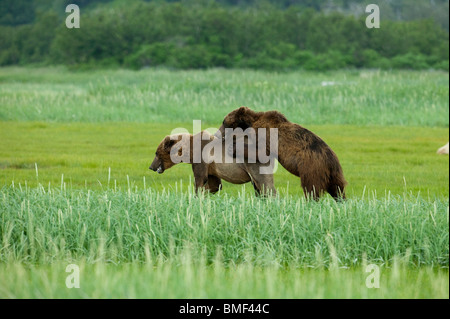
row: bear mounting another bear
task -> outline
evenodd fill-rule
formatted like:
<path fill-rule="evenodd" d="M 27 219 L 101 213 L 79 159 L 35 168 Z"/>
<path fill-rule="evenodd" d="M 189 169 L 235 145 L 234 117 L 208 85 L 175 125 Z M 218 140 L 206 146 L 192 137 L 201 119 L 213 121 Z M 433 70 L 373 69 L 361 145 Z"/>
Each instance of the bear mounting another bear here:
<path fill-rule="evenodd" d="M 286 117 L 278 111 L 256 112 L 247 107 L 241 107 L 231 112 L 224 118 L 223 123 L 216 135 L 225 139 L 226 129 L 228 128 L 233 129 L 240 128 L 244 130 L 251 128 L 256 132 L 263 127 L 267 133 L 272 128 L 278 129 L 278 151 L 277 158 L 280 164 L 291 173 L 300 177 L 302 187 L 307 198 L 312 198 L 316 200 L 327 191 L 337 201 L 345 198 L 345 187 L 347 183 L 344 177 L 342 168 L 337 156 L 334 152 L 319 136 L 299 125 L 288 121 Z M 266 152 L 270 152 L 269 146 L 267 142 L 266 147 Z M 265 138 L 268 143 L 270 136 Z"/>

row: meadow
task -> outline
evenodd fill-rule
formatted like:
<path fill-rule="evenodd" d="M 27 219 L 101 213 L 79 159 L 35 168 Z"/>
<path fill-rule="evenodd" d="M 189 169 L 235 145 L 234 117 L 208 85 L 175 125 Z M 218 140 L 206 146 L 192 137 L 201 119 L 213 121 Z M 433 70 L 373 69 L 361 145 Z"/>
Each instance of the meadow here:
<path fill-rule="evenodd" d="M 167 69 L 74 71 L 58 68 L 0 68 L 0 298 L 374 298 L 448 298 L 449 228 L 449 173 L 448 156 L 438 156 L 435 151 L 449 140 L 448 73 L 433 71 L 398 71 L 352 70 L 325 73 L 299 72 L 280 73 L 239 70 L 172 71 Z M 192 120 L 202 120 L 202 128 L 217 128 L 226 114 L 241 104 L 259 110 L 279 109 L 292 121 L 301 124 L 321 136 L 338 155 L 349 183 L 346 203 L 335 203 L 328 195 L 318 202 L 308 202 L 303 197 L 299 180 L 279 166 L 274 178 L 279 196 L 265 199 L 255 198 L 251 185 L 233 185 L 226 183 L 220 194 L 195 196 L 192 187 L 192 173 L 189 165 L 178 165 L 161 175 L 148 170 L 158 143 L 175 128 L 192 129 Z M 67 264 L 78 264 L 81 269 L 81 289 L 68 289 L 65 285 Z M 376 265 L 381 268 L 380 289 L 366 287 L 367 265 Z"/>

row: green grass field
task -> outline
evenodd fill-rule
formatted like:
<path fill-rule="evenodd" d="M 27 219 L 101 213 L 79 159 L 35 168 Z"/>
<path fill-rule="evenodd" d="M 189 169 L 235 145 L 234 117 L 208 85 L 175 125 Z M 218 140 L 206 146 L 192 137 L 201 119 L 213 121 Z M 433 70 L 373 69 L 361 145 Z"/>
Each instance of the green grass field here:
<path fill-rule="evenodd" d="M 0 298 L 406 298 L 449 298 L 449 157 L 435 154 L 437 149 L 449 140 L 448 72 L 421 72 L 339 71 L 327 73 L 274 73 L 242 70 L 172 71 L 167 70 L 70 72 L 61 68 L 2 68 L 0 76 Z M 279 166 L 275 176 L 277 198 L 259 199 L 254 197 L 251 185 L 233 185 L 226 183 L 220 194 L 195 197 L 192 188 L 192 173 L 188 164 L 180 164 L 160 175 L 148 170 L 158 143 L 175 128 L 185 128 L 192 132 L 192 120 L 202 120 L 202 129 L 218 127 L 227 113 L 241 104 L 259 110 L 278 109 L 289 118 L 321 136 L 339 156 L 348 184 L 346 203 L 336 203 L 327 195 L 317 203 L 304 200 L 299 180 Z M 80 289 L 68 289 L 65 284 L 68 263 L 80 266 Z M 380 269 L 380 288 L 368 288 L 366 265 L 377 265 Z"/>

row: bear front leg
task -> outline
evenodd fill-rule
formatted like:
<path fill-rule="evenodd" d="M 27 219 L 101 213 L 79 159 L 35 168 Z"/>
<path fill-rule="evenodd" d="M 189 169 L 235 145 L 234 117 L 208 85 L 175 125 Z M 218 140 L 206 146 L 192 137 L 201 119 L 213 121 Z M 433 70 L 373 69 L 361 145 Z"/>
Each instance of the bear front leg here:
<path fill-rule="evenodd" d="M 197 194 L 199 190 L 204 189 L 206 185 L 208 182 L 208 165 L 204 163 L 195 163 L 197 164 L 192 164 L 193 174 L 194 172 L 195 190 Z"/>
<path fill-rule="evenodd" d="M 212 175 L 208 175 L 208 180 L 206 186 L 206 188 L 209 192 L 214 194 L 215 193 L 222 189 L 222 186 L 221 179 L 216 176 Z"/>

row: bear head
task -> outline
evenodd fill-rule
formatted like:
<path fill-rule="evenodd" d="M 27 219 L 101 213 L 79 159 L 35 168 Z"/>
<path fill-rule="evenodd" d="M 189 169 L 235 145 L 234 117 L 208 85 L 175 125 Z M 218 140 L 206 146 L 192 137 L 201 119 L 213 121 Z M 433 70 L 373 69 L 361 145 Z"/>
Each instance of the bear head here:
<path fill-rule="evenodd" d="M 182 154 L 183 145 L 178 145 L 181 147 L 173 147 L 179 144 L 178 142 L 182 141 L 187 139 L 189 142 L 190 135 L 180 134 L 175 135 L 166 136 L 158 146 L 155 153 L 155 157 L 152 163 L 149 168 L 150 169 L 160 174 L 178 163 L 172 161 L 173 156 L 176 151 L 180 157 Z"/>
<path fill-rule="evenodd" d="M 225 134 L 225 129 L 228 128 L 237 129 L 235 128 L 240 128 L 245 131 L 247 128 L 252 127 L 254 122 L 258 119 L 258 113 L 254 111 L 247 107 L 243 106 L 234 110 L 227 115 L 225 117 L 221 126 L 215 136 L 218 137 L 224 138 Z"/>

